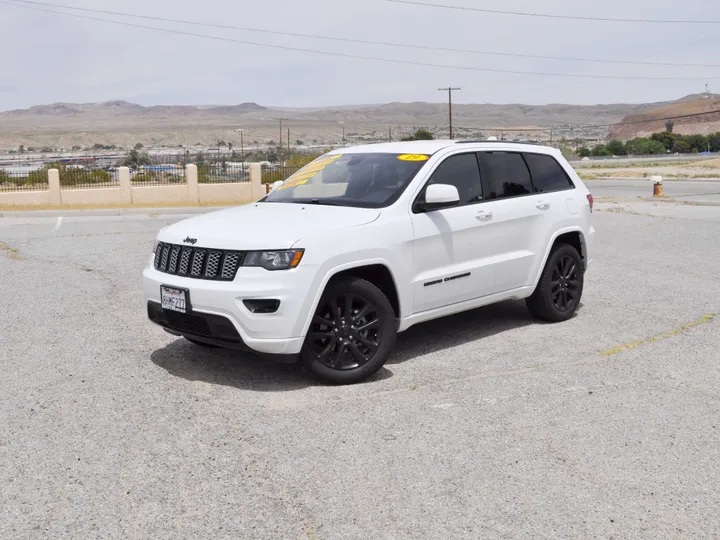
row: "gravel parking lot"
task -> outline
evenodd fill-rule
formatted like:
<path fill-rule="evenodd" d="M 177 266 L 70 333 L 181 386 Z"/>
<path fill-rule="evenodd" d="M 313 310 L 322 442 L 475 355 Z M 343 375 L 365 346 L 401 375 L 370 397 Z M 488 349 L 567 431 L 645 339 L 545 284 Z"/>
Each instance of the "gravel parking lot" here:
<path fill-rule="evenodd" d="M 509 302 L 415 327 L 401 336 L 394 357 L 372 382 L 350 387 L 319 386 L 298 367 L 271 363 L 233 352 L 205 350 L 169 335 L 147 321 L 140 280 L 156 231 L 183 214 L 69 215 L 58 221 L 58 213 L 0 218 L 0 362 L 0 538 L 414 539 L 419 538 L 720 538 L 720 208 L 637 203 L 596 205 L 597 248 L 578 317 L 559 325 L 539 324 L 528 315 L 523 302 Z"/>

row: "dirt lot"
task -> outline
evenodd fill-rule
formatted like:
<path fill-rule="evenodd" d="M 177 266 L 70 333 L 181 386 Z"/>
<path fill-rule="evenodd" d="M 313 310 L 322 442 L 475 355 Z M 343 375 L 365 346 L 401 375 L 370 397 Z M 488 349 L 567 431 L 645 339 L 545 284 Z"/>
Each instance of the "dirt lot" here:
<path fill-rule="evenodd" d="M 293 539 L 508 538 L 720 538 L 720 352 L 720 207 L 596 204 L 597 248 L 578 317 L 559 325 L 541 325 L 529 316 L 522 302 L 509 302 L 419 326 L 402 335 L 388 366 L 370 383 L 340 388 L 318 385 L 298 367 L 272 364 L 233 352 L 204 350 L 168 335 L 147 321 L 139 279 L 158 229 L 185 216 L 168 213 L 79 216 L 44 214 L 0 218 L 1 376 L 0 381 L 0 538 L 214 538 Z"/>
<path fill-rule="evenodd" d="M 584 179 L 607 178 L 648 178 L 654 175 L 660 175 L 665 178 L 686 179 L 720 179 L 720 158 L 698 162 L 650 163 L 639 163 L 629 166 L 615 166 L 609 165 L 605 166 L 596 164 L 585 167 L 581 165 L 576 166 L 576 170 Z"/>

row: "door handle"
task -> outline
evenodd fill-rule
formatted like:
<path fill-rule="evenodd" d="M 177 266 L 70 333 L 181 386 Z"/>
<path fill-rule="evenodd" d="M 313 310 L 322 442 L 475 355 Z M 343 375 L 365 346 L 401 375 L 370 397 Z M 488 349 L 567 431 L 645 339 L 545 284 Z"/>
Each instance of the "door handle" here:
<path fill-rule="evenodd" d="M 550 204 L 546 202 L 540 201 L 542 202 L 538 202 L 536 206 L 539 209 L 544 210 L 549 208 L 550 206 Z"/>
<path fill-rule="evenodd" d="M 476 214 L 476 218 L 479 220 L 486 220 L 492 218 L 493 214 L 491 211 L 480 211 Z"/>

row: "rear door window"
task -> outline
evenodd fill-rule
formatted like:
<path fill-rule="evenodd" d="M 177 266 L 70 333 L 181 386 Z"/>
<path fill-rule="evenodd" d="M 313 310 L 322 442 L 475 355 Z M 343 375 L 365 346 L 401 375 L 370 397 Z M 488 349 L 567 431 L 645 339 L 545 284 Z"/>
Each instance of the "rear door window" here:
<path fill-rule="evenodd" d="M 533 194 L 533 189 L 530 172 L 521 153 L 505 152 L 479 152 L 479 160 L 481 175 L 486 186 L 485 200 L 493 200 L 509 198 Z"/>
<path fill-rule="evenodd" d="M 555 158 L 549 155 L 539 154 L 525 153 L 524 156 L 530 170 L 534 187 L 536 193 L 548 193 L 572 189 L 575 187 L 567 174 Z"/>

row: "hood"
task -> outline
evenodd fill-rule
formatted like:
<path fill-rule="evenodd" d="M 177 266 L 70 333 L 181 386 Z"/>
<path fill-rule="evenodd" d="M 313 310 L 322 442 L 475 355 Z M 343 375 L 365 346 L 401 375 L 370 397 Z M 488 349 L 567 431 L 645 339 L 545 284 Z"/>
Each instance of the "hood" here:
<path fill-rule="evenodd" d="M 158 234 L 158 241 L 177 244 L 238 251 L 282 249 L 289 249 L 301 238 L 328 231 L 360 226 L 376 220 L 380 214 L 379 210 L 347 207 L 289 203 L 252 203 L 245 205 L 211 212 L 186 219 L 164 228 Z M 185 242 L 186 239 L 196 239 L 195 243 Z"/>

